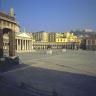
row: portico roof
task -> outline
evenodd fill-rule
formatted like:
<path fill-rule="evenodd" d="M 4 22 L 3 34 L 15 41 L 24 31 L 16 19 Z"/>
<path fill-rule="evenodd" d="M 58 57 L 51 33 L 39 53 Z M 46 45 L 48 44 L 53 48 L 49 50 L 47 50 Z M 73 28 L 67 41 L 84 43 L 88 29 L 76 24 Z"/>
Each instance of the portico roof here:
<path fill-rule="evenodd" d="M 32 38 L 32 35 L 28 33 L 16 32 L 16 37 L 28 38 Z"/>

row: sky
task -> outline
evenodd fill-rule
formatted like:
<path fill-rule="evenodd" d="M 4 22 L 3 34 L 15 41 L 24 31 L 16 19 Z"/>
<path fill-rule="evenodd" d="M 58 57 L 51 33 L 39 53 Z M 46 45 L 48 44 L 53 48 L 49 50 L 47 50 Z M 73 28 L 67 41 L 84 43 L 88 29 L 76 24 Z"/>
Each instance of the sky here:
<path fill-rule="evenodd" d="M 16 20 L 20 23 L 21 29 L 22 31 L 25 27 L 26 30 L 31 32 L 42 31 L 59 32 L 63 32 L 78 29 L 84 29 L 86 28 L 96 30 L 96 0 L 0 0 L 0 10 L 4 11 L 9 12 L 10 8 L 14 8 L 14 9 L 16 16 Z"/>

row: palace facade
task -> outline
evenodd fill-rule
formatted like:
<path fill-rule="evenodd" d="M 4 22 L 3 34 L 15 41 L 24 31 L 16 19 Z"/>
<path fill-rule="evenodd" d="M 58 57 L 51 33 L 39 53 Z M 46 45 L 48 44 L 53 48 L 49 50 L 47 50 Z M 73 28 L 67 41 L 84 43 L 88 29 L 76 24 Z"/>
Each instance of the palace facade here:
<path fill-rule="evenodd" d="M 36 49 L 48 49 L 49 45 L 51 47 L 49 48 L 56 49 L 60 49 L 65 48 L 70 49 L 74 49 L 78 47 L 79 49 L 80 43 L 80 39 L 75 35 L 73 33 L 67 32 L 62 33 L 58 32 L 47 32 L 41 31 L 43 32 L 38 32 L 32 33 L 35 40 L 35 42 L 33 42 L 33 48 Z"/>

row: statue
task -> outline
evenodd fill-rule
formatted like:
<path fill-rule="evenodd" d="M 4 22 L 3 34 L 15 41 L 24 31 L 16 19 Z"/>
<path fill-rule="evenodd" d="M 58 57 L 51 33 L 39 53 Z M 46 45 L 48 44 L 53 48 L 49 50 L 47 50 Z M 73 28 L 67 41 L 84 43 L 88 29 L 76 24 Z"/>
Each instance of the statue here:
<path fill-rule="evenodd" d="M 14 15 L 14 9 L 12 7 L 10 10 L 10 16 L 14 17 L 15 13 Z"/>

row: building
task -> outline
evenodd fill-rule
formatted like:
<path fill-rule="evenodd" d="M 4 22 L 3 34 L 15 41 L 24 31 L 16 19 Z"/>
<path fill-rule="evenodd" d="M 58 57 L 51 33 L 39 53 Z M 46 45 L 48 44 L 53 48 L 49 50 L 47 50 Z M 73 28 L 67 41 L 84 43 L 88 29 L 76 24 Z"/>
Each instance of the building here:
<path fill-rule="evenodd" d="M 86 49 L 89 50 L 95 50 L 96 52 L 96 33 L 95 35 L 91 35 L 91 36 L 86 38 L 86 44 L 85 42 L 86 46 Z"/>
<path fill-rule="evenodd" d="M 57 32 L 59 33 L 55 32 L 48 32 L 46 36 L 45 36 L 43 35 L 39 35 L 44 33 L 46 32 L 36 32 L 38 33 L 33 33 L 34 36 L 33 37 L 35 38 L 36 42 L 33 43 L 33 48 L 36 49 L 47 49 L 49 47 L 53 49 L 60 49 L 65 48 L 70 49 L 74 49 L 75 47 L 79 47 L 80 43 L 80 40 L 76 37 L 78 36 L 73 35 L 73 33 L 65 32 L 66 33 L 61 33 Z M 46 40 L 46 38 L 47 36 L 47 40 L 48 41 L 44 41 L 44 40 L 45 39 Z M 43 38 L 44 38 L 44 39 L 41 39 Z"/>
<path fill-rule="evenodd" d="M 32 33 L 32 35 L 35 40 L 35 42 L 48 42 L 48 33 L 43 31 L 39 31 L 41 32 L 36 32 Z"/>
<path fill-rule="evenodd" d="M 77 36 L 72 33 L 68 32 L 63 32 L 65 33 L 56 33 L 56 42 L 74 42 L 79 43 L 80 41 L 77 37 Z"/>
<path fill-rule="evenodd" d="M 19 32 L 15 34 L 16 38 L 16 51 L 19 52 L 29 52 L 33 51 L 33 39 L 32 35 L 28 34 L 30 33 Z"/>
<path fill-rule="evenodd" d="M 11 29 L 15 32 L 20 32 L 20 27 L 19 23 L 15 20 L 15 17 L 13 9 L 10 9 L 10 10 L 9 14 L 7 14 L 4 12 L 0 12 L 0 29 L 7 28 Z"/>
<path fill-rule="evenodd" d="M 48 42 L 56 42 L 56 32 L 49 32 L 48 35 Z"/>
<path fill-rule="evenodd" d="M 54 41 L 59 42 L 67 42 L 67 39 L 65 35 L 63 34 L 65 33 L 56 33 L 56 39 L 55 37 L 56 40 Z"/>
<path fill-rule="evenodd" d="M 8 51 L 9 49 L 10 51 L 11 46 L 10 43 L 11 41 L 14 47 L 14 50 L 17 52 L 30 52 L 34 50 L 32 49 L 48 49 L 49 47 L 55 49 L 65 48 L 70 49 L 74 49 L 75 46 L 79 46 L 80 42 L 80 41 L 77 37 L 77 36 L 72 33 L 68 32 L 63 33 L 57 32 L 47 32 L 43 31 L 31 33 L 24 32 L 20 32 L 20 26 L 18 22 L 17 22 L 15 18 L 14 11 L 12 8 L 9 13 L 10 14 L 3 13 L 5 12 L 0 12 L 0 29 L 2 29 L 4 31 L 3 29 L 11 29 L 12 32 L 10 32 L 11 35 L 10 37 L 8 32 L 2 32 L 4 33 L 3 35 L 3 39 L 4 43 L 3 41 L 4 44 L 3 49 Z M 14 39 L 14 43 L 13 40 L 11 38 L 11 37 Z M 10 44 L 10 48 L 9 47 Z"/>
<path fill-rule="evenodd" d="M 0 34 L 1 35 L 4 35 L 3 36 L 3 38 L 1 38 L 1 36 L 0 36 L 0 40 L 1 41 L 3 42 L 0 42 L 0 43 L 0 48 L 1 50 L 3 45 L 3 49 L 5 53 L 6 53 L 13 50 L 17 52 L 28 52 L 33 51 L 33 44 L 34 38 L 33 40 L 32 34 L 31 34 L 24 32 L 20 32 L 20 26 L 18 22 L 16 21 L 13 8 L 11 8 L 9 14 L 8 14 L 4 12 L 0 12 Z M 14 46 L 14 48 L 10 48 L 13 46 Z M 10 46 L 11 41 L 12 43 Z M 13 41 L 14 38 L 14 43 Z"/>

